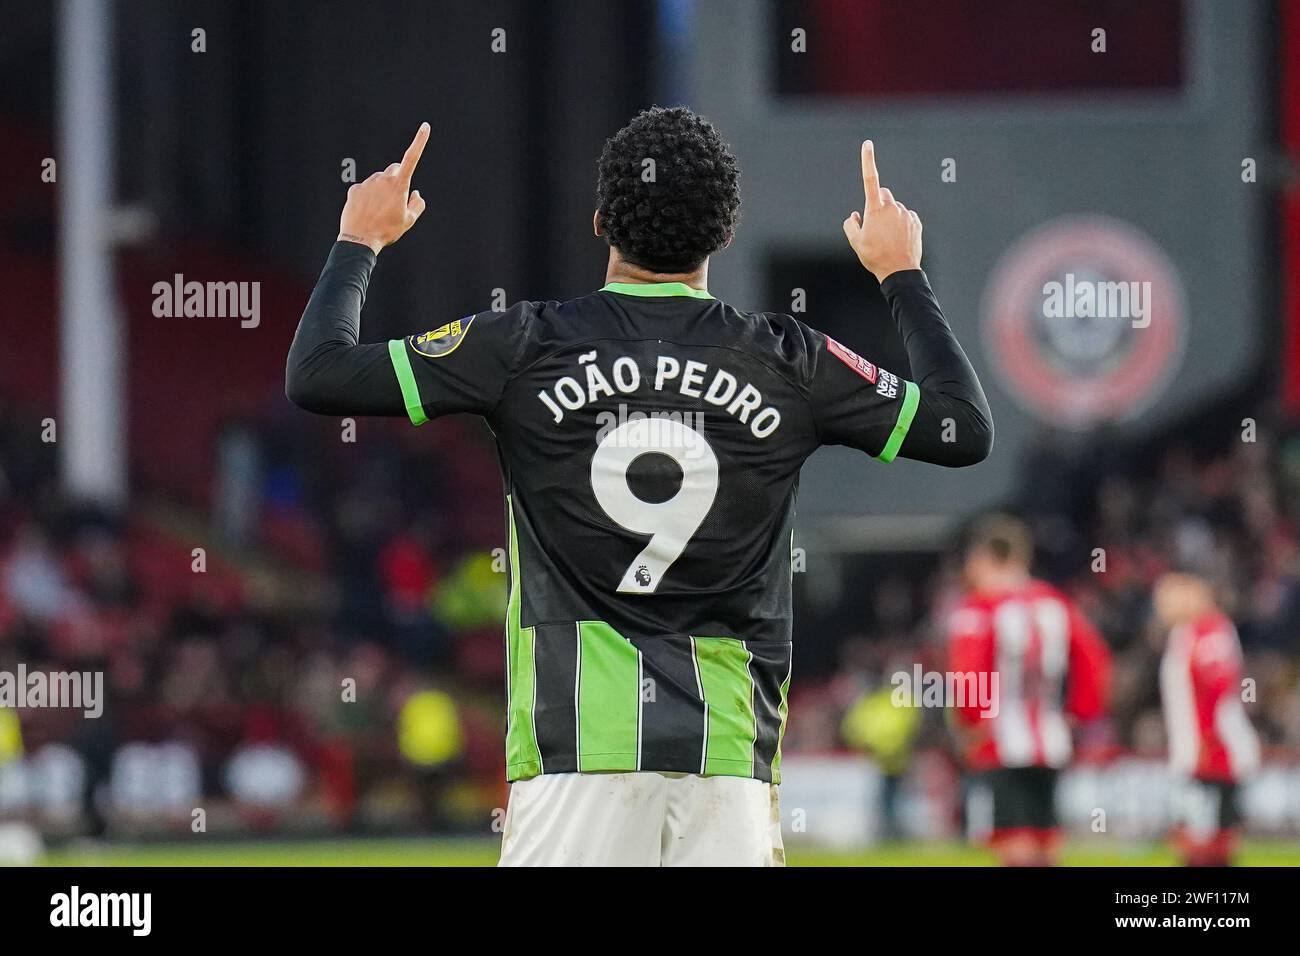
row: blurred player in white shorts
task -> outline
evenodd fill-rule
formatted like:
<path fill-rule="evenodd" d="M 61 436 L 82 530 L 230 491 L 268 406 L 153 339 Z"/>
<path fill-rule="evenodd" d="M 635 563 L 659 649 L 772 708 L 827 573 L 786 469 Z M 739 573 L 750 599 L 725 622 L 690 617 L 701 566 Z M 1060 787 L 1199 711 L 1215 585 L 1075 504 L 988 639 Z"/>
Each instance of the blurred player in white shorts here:
<path fill-rule="evenodd" d="M 1233 859 L 1242 818 L 1238 795 L 1239 785 L 1259 769 L 1261 745 L 1242 702 L 1242 650 L 1234 624 L 1216 605 L 1213 587 L 1207 580 L 1190 573 L 1168 573 L 1156 583 L 1153 600 L 1158 617 L 1169 630 L 1160 670 L 1161 697 L 1169 744 L 1170 769 L 1174 779 L 1173 842 L 1185 864 L 1195 866 L 1228 866 Z"/>

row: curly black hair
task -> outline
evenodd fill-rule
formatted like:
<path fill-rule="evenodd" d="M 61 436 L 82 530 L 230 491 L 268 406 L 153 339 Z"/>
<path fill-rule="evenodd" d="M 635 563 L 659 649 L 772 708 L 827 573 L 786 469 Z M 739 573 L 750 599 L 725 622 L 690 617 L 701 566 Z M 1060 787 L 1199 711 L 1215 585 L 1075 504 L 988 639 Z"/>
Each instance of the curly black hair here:
<path fill-rule="evenodd" d="M 711 254 L 725 247 L 735 232 L 740 202 L 738 165 L 727 144 L 709 122 L 686 107 L 654 107 L 643 111 L 605 143 L 598 165 L 597 201 L 604 236 L 628 262 L 654 272 L 677 273 L 693 271 Z"/>

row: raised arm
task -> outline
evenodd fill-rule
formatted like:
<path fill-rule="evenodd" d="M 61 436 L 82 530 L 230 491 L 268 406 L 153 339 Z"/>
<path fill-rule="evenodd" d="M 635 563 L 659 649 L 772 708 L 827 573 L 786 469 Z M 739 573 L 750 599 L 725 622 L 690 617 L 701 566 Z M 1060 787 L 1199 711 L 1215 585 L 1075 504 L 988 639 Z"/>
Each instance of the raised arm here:
<path fill-rule="evenodd" d="M 296 405 L 319 414 L 407 415 L 408 409 L 387 344 L 358 345 L 361 312 L 370 276 L 380 251 L 403 235 L 423 213 L 425 204 L 418 191 L 409 191 L 411 179 L 430 134 L 429 124 L 423 123 L 401 161 L 350 187 L 340 221 L 340 233 L 300 321 L 286 364 L 286 396 Z"/>
<path fill-rule="evenodd" d="M 992 418 L 984 392 L 971 365 L 946 320 L 921 266 L 922 226 L 919 217 L 879 184 L 872 141 L 862 143 L 861 158 L 865 199 L 863 212 L 855 211 L 843 221 L 844 232 L 863 266 L 875 275 L 889 304 L 912 367 L 914 381 L 889 383 L 893 377 L 829 339 L 827 350 L 851 370 L 877 386 L 875 398 L 834 362 L 820 362 L 814 391 L 819 429 L 827 442 L 855 446 L 887 461 L 899 456 L 950 467 L 972 465 L 987 458 L 993 443 Z"/>
<path fill-rule="evenodd" d="M 991 452 L 994 432 L 991 413 L 978 378 L 946 320 L 924 272 L 919 269 L 893 273 L 881 284 L 907 352 L 918 394 L 918 405 L 898 456 L 949 467 L 962 467 L 983 461 Z"/>

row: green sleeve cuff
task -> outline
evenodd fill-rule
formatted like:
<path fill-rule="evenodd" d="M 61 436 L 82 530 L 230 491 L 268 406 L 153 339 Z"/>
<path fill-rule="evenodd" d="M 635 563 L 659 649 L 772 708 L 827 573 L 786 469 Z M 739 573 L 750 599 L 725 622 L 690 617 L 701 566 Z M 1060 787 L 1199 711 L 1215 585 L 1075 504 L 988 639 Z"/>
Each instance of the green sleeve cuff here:
<path fill-rule="evenodd" d="M 395 339 L 388 342 L 388 350 L 409 418 L 414 425 L 421 425 L 427 422 L 428 418 L 424 410 L 404 339 Z"/>
<path fill-rule="evenodd" d="M 887 463 L 895 459 L 909 430 L 919 404 L 920 394 L 919 386 L 910 381 L 904 381 L 905 392 L 896 423 L 886 442 L 884 447 L 877 457 L 879 461 Z"/>

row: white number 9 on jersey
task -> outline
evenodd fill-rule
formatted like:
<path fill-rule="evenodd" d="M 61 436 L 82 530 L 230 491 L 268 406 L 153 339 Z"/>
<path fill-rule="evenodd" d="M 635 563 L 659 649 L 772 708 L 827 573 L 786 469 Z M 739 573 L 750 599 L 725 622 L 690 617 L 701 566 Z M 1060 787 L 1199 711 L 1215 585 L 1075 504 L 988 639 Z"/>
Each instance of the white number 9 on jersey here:
<path fill-rule="evenodd" d="M 678 559 L 710 510 L 718 490 L 719 472 L 718 459 L 703 435 L 680 422 L 660 417 L 631 420 L 610 431 L 599 444 L 591 462 L 591 483 L 597 501 L 611 519 L 630 532 L 651 536 L 645 547 L 626 569 L 617 588 L 618 593 L 654 594 L 668 569 Z M 635 459 L 646 453 L 658 453 L 673 459 L 682 471 L 681 486 L 675 495 L 662 502 L 645 502 L 634 493 L 628 481 L 628 468 Z"/>

